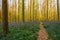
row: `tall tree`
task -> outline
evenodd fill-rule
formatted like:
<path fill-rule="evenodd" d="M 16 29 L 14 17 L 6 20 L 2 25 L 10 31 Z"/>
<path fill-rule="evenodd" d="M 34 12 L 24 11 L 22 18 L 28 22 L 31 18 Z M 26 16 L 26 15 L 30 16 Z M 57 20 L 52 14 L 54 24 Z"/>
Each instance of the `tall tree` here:
<path fill-rule="evenodd" d="M 34 0 L 33 1 L 33 22 L 34 20 Z"/>
<path fill-rule="evenodd" d="M 47 1 L 47 15 L 46 13 L 47 17 L 47 21 L 48 19 L 48 0 Z"/>
<path fill-rule="evenodd" d="M 34 5 L 34 11 L 35 17 L 34 15 L 35 19 L 36 20 L 37 20 L 37 16 L 38 8 L 38 0 L 35 0 Z"/>
<path fill-rule="evenodd" d="M 2 13 L 1 8 L 0 10 L 0 23 L 1 25 L 2 17 L 2 15 L 1 17 Z"/>
<path fill-rule="evenodd" d="M 59 21 L 59 0 L 57 0 L 57 11 L 58 19 Z"/>
<path fill-rule="evenodd" d="M 2 16 L 3 28 L 3 33 L 5 36 L 8 32 L 8 2 L 7 4 L 8 0 L 2 0 L 2 14 L 3 18 Z"/>
<path fill-rule="evenodd" d="M 22 7 L 22 0 L 18 0 L 18 20 L 22 20 L 19 18 L 21 18 L 22 10 L 21 11 Z"/>
<path fill-rule="evenodd" d="M 22 0 L 22 23 L 23 25 L 25 21 L 24 18 L 24 0 Z"/>
<path fill-rule="evenodd" d="M 33 0 L 30 0 L 30 20 L 33 21 Z"/>
<path fill-rule="evenodd" d="M 18 0 L 18 14 L 21 12 L 20 11 L 20 0 Z M 19 15 L 18 15 L 18 21 L 20 17 Z"/>
<path fill-rule="evenodd" d="M 16 23 L 16 0 L 13 0 L 13 11 L 12 9 L 14 16 L 14 20 Z"/>
<path fill-rule="evenodd" d="M 31 20 L 31 0 L 30 1 L 30 22 Z"/>
<path fill-rule="evenodd" d="M 30 2 L 30 6 L 29 4 L 30 10 L 29 9 L 30 12 L 30 22 L 31 20 L 31 2 L 33 1 L 29 0 Z"/>

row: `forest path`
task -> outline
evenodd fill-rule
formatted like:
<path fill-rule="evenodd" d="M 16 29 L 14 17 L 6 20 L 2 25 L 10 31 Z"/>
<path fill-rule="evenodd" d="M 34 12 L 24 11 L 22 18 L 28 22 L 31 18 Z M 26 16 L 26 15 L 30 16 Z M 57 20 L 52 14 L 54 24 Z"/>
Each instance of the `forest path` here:
<path fill-rule="evenodd" d="M 52 40 L 51 37 L 50 39 L 48 33 L 44 27 L 43 23 L 41 21 L 40 23 L 40 29 L 38 33 L 38 39 L 36 40 Z"/>

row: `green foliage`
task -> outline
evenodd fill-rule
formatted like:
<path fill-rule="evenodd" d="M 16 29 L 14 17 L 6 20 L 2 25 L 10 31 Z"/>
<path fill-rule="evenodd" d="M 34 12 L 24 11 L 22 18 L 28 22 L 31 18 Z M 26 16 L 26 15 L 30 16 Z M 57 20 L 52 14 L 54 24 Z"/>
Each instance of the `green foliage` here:
<path fill-rule="evenodd" d="M 5 40 L 37 40 L 37 33 L 39 29 L 39 26 L 38 25 L 40 24 L 36 23 L 29 23 L 27 24 L 26 22 L 24 26 L 16 27 L 14 26 L 16 25 L 10 25 L 9 28 L 9 32 L 10 30 L 9 34 L 6 35 L 8 36 L 1 36 L 0 39 Z M 0 27 L 0 31 L 2 28 L 3 27 Z M 0 35 L 2 35 L 1 33 Z"/>
<path fill-rule="evenodd" d="M 45 27 L 47 30 L 50 36 L 53 40 L 60 40 L 60 24 L 58 23 L 54 24 L 56 23 L 50 23 L 48 22 L 49 25 L 46 25 L 47 24 L 46 22 Z"/>

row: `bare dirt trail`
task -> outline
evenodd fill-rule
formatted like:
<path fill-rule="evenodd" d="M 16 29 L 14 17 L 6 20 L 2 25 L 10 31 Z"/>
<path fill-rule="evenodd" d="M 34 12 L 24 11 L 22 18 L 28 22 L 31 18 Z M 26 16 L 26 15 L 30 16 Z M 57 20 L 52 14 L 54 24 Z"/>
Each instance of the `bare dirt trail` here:
<path fill-rule="evenodd" d="M 43 23 L 41 21 L 40 25 L 40 29 L 38 33 L 38 39 L 36 40 L 51 40 L 53 39 L 49 38 L 48 34 L 45 28 L 44 27 Z"/>

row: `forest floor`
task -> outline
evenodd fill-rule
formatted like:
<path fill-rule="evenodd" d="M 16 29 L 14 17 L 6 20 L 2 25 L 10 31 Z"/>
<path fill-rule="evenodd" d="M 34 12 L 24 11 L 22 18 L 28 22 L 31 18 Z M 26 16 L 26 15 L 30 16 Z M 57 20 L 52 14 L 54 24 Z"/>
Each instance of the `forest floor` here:
<path fill-rule="evenodd" d="M 44 27 L 43 23 L 41 22 L 39 26 L 40 26 L 40 29 L 38 33 L 38 39 L 36 40 L 53 40 L 49 37 L 48 33 Z"/>

